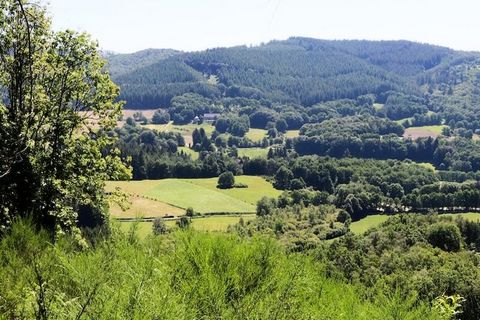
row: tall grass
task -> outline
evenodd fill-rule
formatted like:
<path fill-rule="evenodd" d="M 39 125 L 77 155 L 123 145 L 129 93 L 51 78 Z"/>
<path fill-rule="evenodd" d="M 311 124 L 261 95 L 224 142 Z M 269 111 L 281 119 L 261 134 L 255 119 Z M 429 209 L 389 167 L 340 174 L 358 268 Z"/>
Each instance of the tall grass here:
<path fill-rule="evenodd" d="M 286 255 L 274 240 L 266 238 L 241 239 L 234 235 L 200 233 L 193 231 L 176 232 L 172 235 L 139 239 L 134 230 L 124 233 L 117 229 L 107 238 L 86 249 L 78 246 L 76 241 L 66 237 L 51 245 L 47 235 L 41 232 L 35 232 L 27 222 L 17 222 L 9 233 L 4 235 L 0 243 L 0 319 L 7 319 L 350 319 L 442 319 L 430 307 L 415 300 L 405 301 L 396 296 L 388 297 L 377 295 L 368 300 L 364 299 L 360 288 L 324 277 L 323 267 L 305 255 Z"/>

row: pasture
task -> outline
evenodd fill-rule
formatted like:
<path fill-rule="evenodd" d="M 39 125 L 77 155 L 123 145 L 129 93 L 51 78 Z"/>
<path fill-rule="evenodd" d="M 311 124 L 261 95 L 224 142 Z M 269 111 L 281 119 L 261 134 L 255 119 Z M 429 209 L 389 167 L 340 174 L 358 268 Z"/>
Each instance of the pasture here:
<path fill-rule="evenodd" d="M 247 132 L 245 136 L 251 140 L 254 141 L 260 141 L 264 138 L 267 137 L 267 130 L 262 129 L 250 128 L 248 132 Z"/>
<path fill-rule="evenodd" d="M 267 158 L 269 148 L 262 148 L 255 147 L 251 148 L 239 148 L 237 149 L 239 158 L 240 157 L 257 158 Z"/>
<path fill-rule="evenodd" d="M 386 221 L 390 216 L 386 215 L 370 215 L 358 221 L 352 222 L 350 226 L 350 231 L 353 233 L 358 234 L 362 234 L 371 228 L 375 227 Z"/>
<path fill-rule="evenodd" d="M 423 137 L 432 137 L 434 138 L 439 136 L 442 132 L 443 128 L 448 127 L 445 125 L 434 125 L 432 126 L 428 126 L 412 127 L 405 129 L 404 138 L 414 138 L 412 139 Z"/>
<path fill-rule="evenodd" d="M 115 181 L 107 182 L 107 191 L 112 190 L 117 187 L 131 195 L 137 195 L 148 199 L 152 199 L 172 206 L 184 209 L 191 207 L 197 212 L 202 213 L 251 213 L 255 212 L 255 206 L 257 201 L 263 196 L 270 196 L 274 197 L 278 196 L 281 192 L 274 189 L 272 185 L 261 177 L 247 176 L 236 177 L 236 182 L 247 184 L 249 188 L 219 189 L 216 188 L 217 178 L 201 179 L 173 179 L 130 181 Z M 133 213 L 136 209 L 132 207 Z"/>
<path fill-rule="evenodd" d="M 300 135 L 300 131 L 298 130 L 287 130 L 286 134 L 285 132 L 285 137 L 290 138 L 295 138 L 299 136 Z"/>

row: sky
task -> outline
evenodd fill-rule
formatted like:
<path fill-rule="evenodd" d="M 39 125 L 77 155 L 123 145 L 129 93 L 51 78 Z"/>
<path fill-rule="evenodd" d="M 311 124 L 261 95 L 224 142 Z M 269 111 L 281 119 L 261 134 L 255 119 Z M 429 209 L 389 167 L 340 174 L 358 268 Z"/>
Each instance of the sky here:
<path fill-rule="evenodd" d="M 122 53 L 129 53 L 148 48 L 169 48 L 187 51 L 194 51 L 217 47 L 226 47 L 238 45 L 255 45 L 272 40 L 281 40 L 293 36 L 301 36 L 330 39 L 408 40 L 445 46 L 459 50 L 471 50 L 480 51 L 480 0 L 240 0 L 236 1 L 230 0 L 49 0 L 48 7 L 53 20 L 54 30 L 71 29 L 88 32 L 99 41 L 101 49 Z"/>

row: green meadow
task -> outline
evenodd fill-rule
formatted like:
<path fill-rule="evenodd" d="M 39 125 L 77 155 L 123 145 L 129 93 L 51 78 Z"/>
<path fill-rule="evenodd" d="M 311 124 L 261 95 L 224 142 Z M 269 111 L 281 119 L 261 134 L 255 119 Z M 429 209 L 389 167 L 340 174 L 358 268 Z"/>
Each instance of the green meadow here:
<path fill-rule="evenodd" d="M 130 181 L 115 181 L 107 182 L 107 190 L 111 190 L 117 187 L 129 194 L 133 194 L 150 199 L 154 199 L 172 206 L 185 209 L 191 206 L 196 212 L 203 213 L 250 213 L 255 212 L 255 206 L 257 201 L 264 196 L 269 196 L 274 197 L 279 196 L 281 192 L 273 188 L 272 185 L 261 177 L 247 176 L 240 176 L 235 178 L 237 183 L 247 184 L 249 188 L 216 189 L 217 178 L 197 179 L 173 179 Z"/>

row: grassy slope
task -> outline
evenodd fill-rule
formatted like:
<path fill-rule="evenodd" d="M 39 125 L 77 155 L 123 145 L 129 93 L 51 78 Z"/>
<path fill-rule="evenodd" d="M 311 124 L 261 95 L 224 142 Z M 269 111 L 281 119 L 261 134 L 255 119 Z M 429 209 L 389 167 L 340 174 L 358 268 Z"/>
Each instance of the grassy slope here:
<path fill-rule="evenodd" d="M 258 158 L 266 158 L 268 153 L 269 148 L 261 148 L 255 147 L 253 148 L 238 148 L 238 153 L 239 157 Z"/>
<path fill-rule="evenodd" d="M 122 211 L 118 205 L 114 204 L 110 204 L 110 213 L 112 217 L 119 218 L 152 217 L 157 217 L 167 215 L 174 215 L 176 216 L 184 214 L 184 210 L 159 201 L 152 200 L 144 197 L 138 196 L 129 196 L 128 200 L 131 204 L 129 208 L 125 211 Z"/>
<path fill-rule="evenodd" d="M 245 136 L 253 141 L 259 141 L 263 139 L 265 137 L 267 137 L 267 130 L 262 129 L 250 128 L 248 132 L 247 132 Z"/>
<path fill-rule="evenodd" d="M 360 234 L 364 233 L 369 229 L 377 226 L 385 221 L 390 217 L 387 215 L 372 215 L 358 221 L 354 222 L 350 225 L 350 229 L 353 233 Z M 444 214 L 441 216 L 446 216 L 454 218 L 459 216 L 465 219 L 473 221 L 480 221 L 480 213 L 460 213 L 456 214 Z"/>
<path fill-rule="evenodd" d="M 445 125 L 435 125 L 431 126 L 428 126 L 412 127 L 405 129 L 404 137 L 410 137 L 414 138 L 419 137 L 430 137 L 428 136 L 435 137 L 441 135 L 442 129 L 447 126 Z"/>
<path fill-rule="evenodd" d="M 217 192 L 220 192 L 233 198 L 238 199 L 251 204 L 254 205 L 264 196 L 277 198 L 281 193 L 281 191 L 274 189 L 271 184 L 262 178 L 254 176 L 239 176 L 235 177 L 235 183 L 243 183 L 248 185 L 248 188 L 220 189 L 216 188 L 218 178 L 196 179 L 185 180 L 196 185 L 204 187 Z"/>
<path fill-rule="evenodd" d="M 250 188 L 238 188 L 226 190 L 216 189 L 217 178 L 205 179 L 174 179 L 131 181 L 116 181 L 107 183 L 107 190 L 117 187 L 128 193 L 141 195 L 153 198 L 165 203 L 182 208 L 193 207 L 195 211 L 202 213 L 224 212 L 235 213 L 241 213 L 254 212 L 256 203 L 263 195 L 276 197 L 281 193 L 274 189 L 273 186 L 262 178 L 249 176 L 236 177 L 236 181 L 247 184 Z"/>
<path fill-rule="evenodd" d="M 371 228 L 379 225 L 385 221 L 390 217 L 386 215 L 372 215 L 364 218 L 358 221 L 353 222 L 350 226 L 350 230 L 354 233 L 358 234 L 362 234 L 366 231 Z"/>
<path fill-rule="evenodd" d="M 178 150 L 179 153 L 183 151 L 185 154 L 190 155 L 193 160 L 195 160 L 199 158 L 199 153 L 187 147 L 179 147 Z"/>

